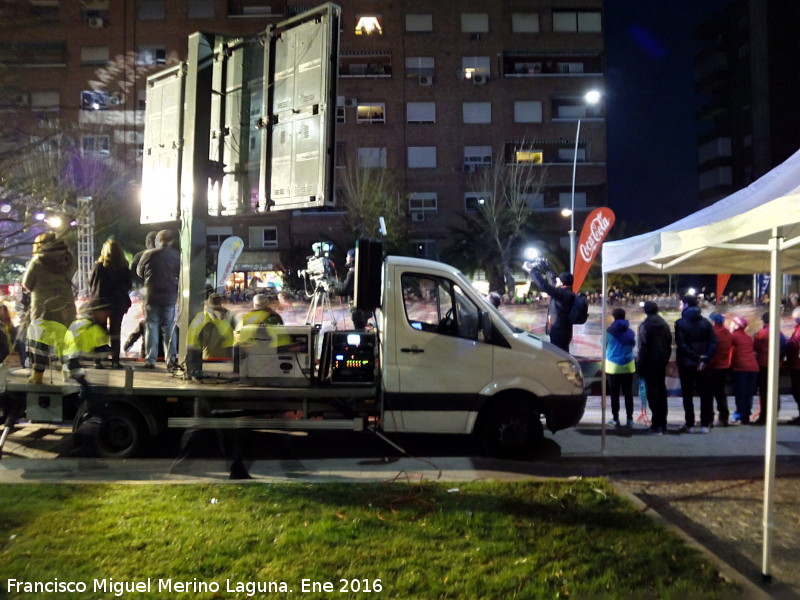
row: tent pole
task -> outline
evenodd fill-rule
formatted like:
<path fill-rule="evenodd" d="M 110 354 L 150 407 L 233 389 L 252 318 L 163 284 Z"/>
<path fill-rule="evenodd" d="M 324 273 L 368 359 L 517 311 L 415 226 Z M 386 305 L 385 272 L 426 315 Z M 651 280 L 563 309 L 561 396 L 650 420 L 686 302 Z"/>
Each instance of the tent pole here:
<path fill-rule="evenodd" d="M 767 422 L 766 427 L 763 522 L 762 581 L 767 582 L 772 581 L 770 572 L 772 536 L 774 528 L 773 520 L 776 459 L 776 447 L 778 412 L 780 351 L 779 345 L 781 326 L 781 284 L 782 280 L 781 263 L 781 248 L 783 240 L 776 226 L 772 231 L 772 237 L 769 242 L 771 267 L 769 316 L 770 320 L 767 398 Z"/>
<path fill-rule="evenodd" d="M 601 398 L 601 453 L 605 455 L 606 449 L 606 379 L 605 366 L 606 340 L 607 333 L 605 328 L 607 304 L 607 275 L 604 271 L 602 274 L 602 292 L 600 321 L 601 335 Z"/>

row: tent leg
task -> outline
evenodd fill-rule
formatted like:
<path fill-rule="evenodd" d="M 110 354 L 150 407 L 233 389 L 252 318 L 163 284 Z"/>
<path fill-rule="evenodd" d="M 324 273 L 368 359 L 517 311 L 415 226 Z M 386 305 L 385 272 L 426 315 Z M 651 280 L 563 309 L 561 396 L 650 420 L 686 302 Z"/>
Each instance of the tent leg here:
<path fill-rule="evenodd" d="M 781 283 L 782 277 L 780 256 L 783 239 L 779 233 L 778 228 L 774 228 L 770 242 L 770 256 L 771 268 L 769 313 L 770 317 L 767 399 L 767 418 L 766 429 L 763 522 L 762 580 L 766 581 L 770 580 L 772 534 L 774 529 L 773 517 L 776 461 L 775 453 L 776 447 L 778 412 L 779 356 L 779 342 L 781 318 Z"/>
<path fill-rule="evenodd" d="M 606 396 L 607 392 L 606 387 L 605 359 L 606 347 L 606 330 L 605 326 L 607 305 L 607 276 L 604 271 L 602 274 L 602 282 L 601 286 L 602 290 L 600 325 L 601 331 L 601 355 L 600 359 L 601 363 L 601 452 L 603 455 L 606 451 Z"/>

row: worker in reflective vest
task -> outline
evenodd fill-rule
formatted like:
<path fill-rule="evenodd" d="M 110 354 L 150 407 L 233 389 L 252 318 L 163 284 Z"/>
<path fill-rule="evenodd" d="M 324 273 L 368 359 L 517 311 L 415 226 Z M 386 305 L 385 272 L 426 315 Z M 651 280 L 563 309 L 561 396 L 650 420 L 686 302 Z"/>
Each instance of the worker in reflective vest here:
<path fill-rule="evenodd" d="M 233 359 L 234 333 L 236 323 L 232 312 L 222 305 L 222 295 L 211 294 L 205 304 L 204 310 L 196 315 L 190 323 L 187 336 L 187 344 L 190 349 L 201 350 L 203 360 Z"/>

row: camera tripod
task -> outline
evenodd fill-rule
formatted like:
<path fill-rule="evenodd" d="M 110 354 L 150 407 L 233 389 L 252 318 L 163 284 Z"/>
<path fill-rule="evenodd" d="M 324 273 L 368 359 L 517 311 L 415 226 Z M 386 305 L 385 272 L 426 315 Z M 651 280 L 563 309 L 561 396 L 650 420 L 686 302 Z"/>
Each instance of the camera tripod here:
<path fill-rule="evenodd" d="M 330 316 L 330 320 L 335 330 L 337 325 L 336 317 L 333 311 L 328 291 L 319 281 L 312 296 L 306 317 L 305 324 L 320 328 L 324 319 L 326 309 Z M 321 310 L 321 315 L 319 321 L 317 321 L 317 315 L 319 310 Z"/>

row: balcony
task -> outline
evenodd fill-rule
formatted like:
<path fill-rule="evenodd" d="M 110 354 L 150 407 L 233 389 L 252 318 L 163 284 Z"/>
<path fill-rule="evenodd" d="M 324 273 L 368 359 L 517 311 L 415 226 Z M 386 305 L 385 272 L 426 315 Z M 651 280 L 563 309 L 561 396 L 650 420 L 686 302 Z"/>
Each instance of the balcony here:
<path fill-rule="evenodd" d="M 373 52 L 367 51 L 359 52 L 344 52 L 340 53 L 339 72 L 339 78 L 390 78 L 392 75 L 392 68 L 391 57 L 388 52 Z"/>
<path fill-rule="evenodd" d="M 66 66 L 66 42 L 17 43 L 5 42 L 0 44 L 0 64 L 10 67 L 61 67 Z"/>
<path fill-rule="evenodd" d="M 566 76 L 597 75 L 603 73 L 603 62 L 601 54 L 597 52 L 546 52 L 515 50 L 503 51 L 503 76 L 507 78 L 525 78 L 547 76 Z"/>

